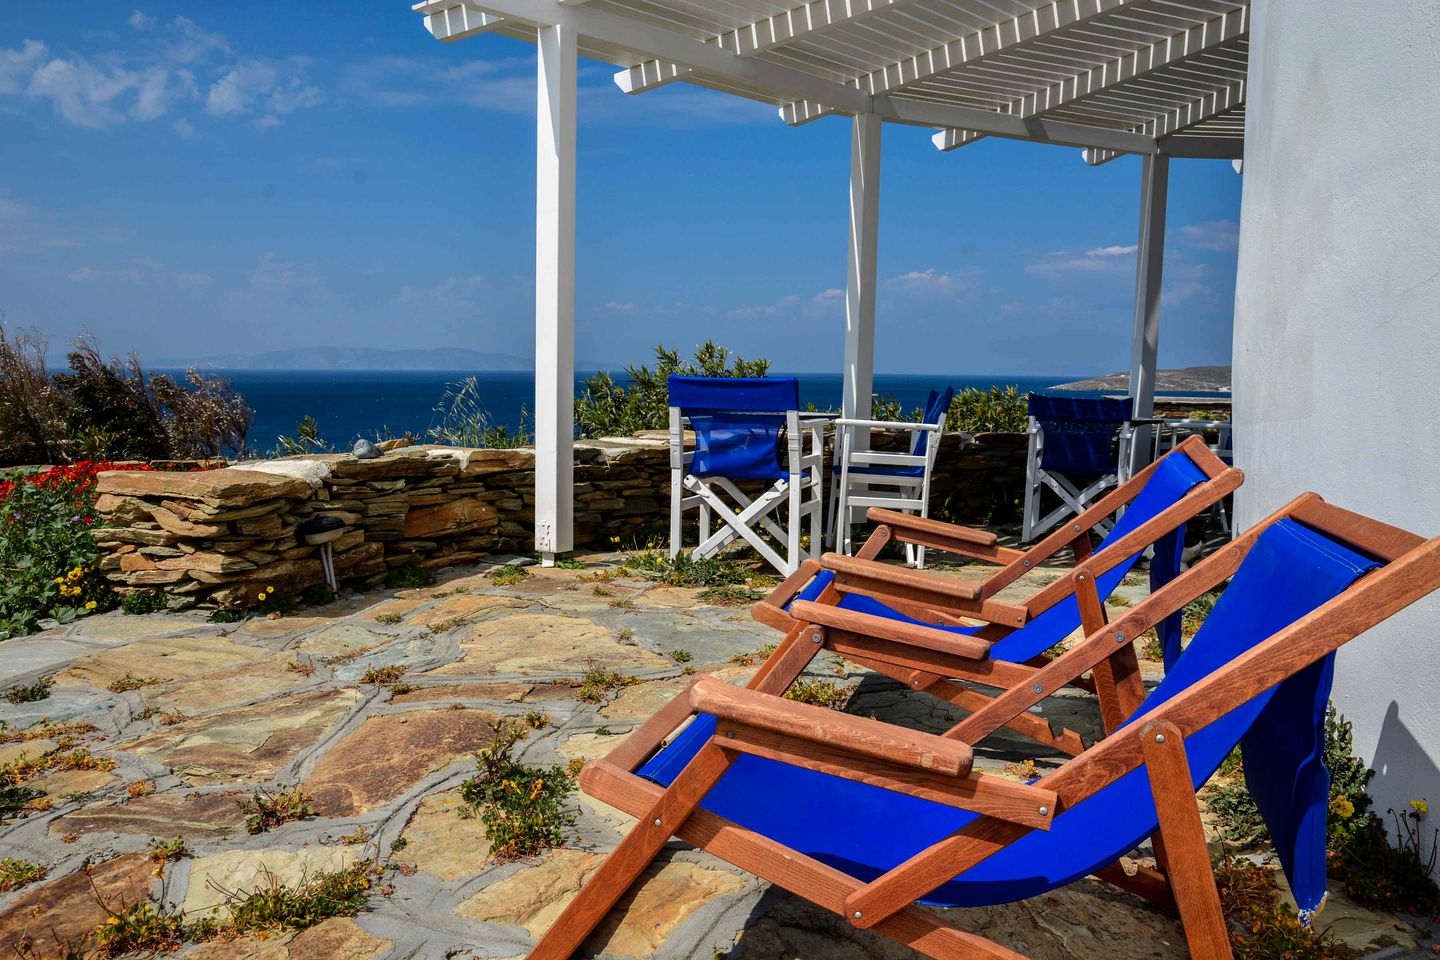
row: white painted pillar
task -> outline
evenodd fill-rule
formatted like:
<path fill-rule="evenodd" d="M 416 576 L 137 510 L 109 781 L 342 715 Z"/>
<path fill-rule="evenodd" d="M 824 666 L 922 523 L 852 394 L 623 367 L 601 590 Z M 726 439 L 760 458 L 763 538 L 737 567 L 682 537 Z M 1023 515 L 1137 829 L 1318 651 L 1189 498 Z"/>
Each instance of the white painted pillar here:
<path fill-rule="evenodd" d="M 873 387 L 874 329 L 876 300 L 880 167 L 883 120 L 876 114 L 860 114 L 853 118 L 850 190 L 850 228 L 847 285 L 842 408 L 844 417 L 863 419 L 870 418 Z"/>
<path fill-rule="evenodd" d="M 574 328 L 576 152 L 577 35 L 571 26 L 551 26 L 538 28 L 538 52 L 535 329 L 536 345 L 535 451 L 536 455 L 535 546 L 545 566 L 553 565 L 557 556 L 573 549 Z"/>
<path fill-rule="evenodd" d="M 1135 302 L 1130 369 L 1130 396 L 1134 398 L 1133 415 L 1138 418 L 1153 417 L 1158 352 L 1169 158 L 1164 156 L 1146 155 L 1143 159 Z M 1142 468 L 1151 460 L 1151 431 L 1148 426 L 1136 430 L 1131 456 L 1131 474 Z"/>

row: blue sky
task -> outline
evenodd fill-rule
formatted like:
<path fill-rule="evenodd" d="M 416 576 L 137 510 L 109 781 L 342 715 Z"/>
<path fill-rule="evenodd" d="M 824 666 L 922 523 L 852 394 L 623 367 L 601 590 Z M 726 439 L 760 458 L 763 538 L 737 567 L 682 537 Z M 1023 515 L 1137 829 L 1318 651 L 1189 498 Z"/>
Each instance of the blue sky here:
<path fill-rule="evenodd" d="M 402 1 L 365 0 L 326 8 L 273 3 L 127 5 L 79 0 L 63 7 L 10 3 L 0 8 L 0 306 L 10 327 L 39 327 L 56 345 L 87 329 L 110 351 L 136 350 L 142 357 L 188 357 L 336 343 L 378 347 L 459 347 L 532 355 L 534 46 L 493 36 L 440 45 Z M 581 62 L 577 351 L 582 360 L 642 360 L 657 341 L 686 348 L 708 337 L 792 371 L 838 371 L 845 280 L 849 121 L 837 117 L 790 129 L 766 106 L 678 84 L 633 98 L 619 93 L 607 64 Z M 1086 168 L 1077 150 L 988 140 L 942 155 L 922 128 L 886 126 L 882 186 L 877 368 L 883 372 L 1098 373 L 1126 367 L 1133 288 L 1139 159 Z M 1229 362 L 1240 179 L 1225 160 L 1172 163 L 1161 366 Z"/>

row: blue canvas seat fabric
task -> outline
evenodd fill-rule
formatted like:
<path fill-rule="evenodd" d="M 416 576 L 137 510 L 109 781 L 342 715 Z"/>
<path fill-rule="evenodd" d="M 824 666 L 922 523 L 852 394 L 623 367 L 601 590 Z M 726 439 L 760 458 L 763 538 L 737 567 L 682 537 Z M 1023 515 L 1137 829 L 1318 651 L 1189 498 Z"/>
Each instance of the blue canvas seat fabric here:
<path fill-rule="evenodd" d="M 799 410 L 798 378 L 713 378 L 672 376 L 668 378 L 669 404 L 682 409 L 696 435 L 696 446 L 689 473 L 698 477 L 717 476 L 735 479 L 777 480 L 788 476 L 788 469 L 781 454 L 780 440 L 788 412 Z"/>
<path fill-rule="evenodd" d="M 746 754 L 737 759 L 700 806 L 867 883 L 971 822 L 976 815 L 936 802 Z M 1331 665 L 1328 657 L 1187 737 L 1185 747 L 1197 790 L 1244 737 L 1247 752 L 1264 749 L 1264 763 L 1245 764 L 1301 910 L 1314 910 L 1324 895 L 1324 819 L 1328 797 L 1328 775 L 1321 761 L 1324 705 L 1328 697 Z M 1261 534 L 1203 627 L 1126 726 L 1133 727 L 1152 711 L 1281 629 L 1336 597 L 1376 563 L 1291 520 L 1280 520 Z M 1158 829 L 1158 818 L 1144 765 L 1056 816 L 1049 831 L 1033 831 L 935 890 L 921 902 L 943 906 L 983 906 L 1029 898 L 1069 883 L 1114 862 Z M 639 775 L 668 786 L 714 732 L 714 718 L 702 715 L 640 769 Z"/>
<path fill-rule="evenodd" d="M 922 423 L 940 422 L 942 417 L 947 415 L 954 392 L 954 388 L 947 388 L 943 391 L 930 390 L 924 410 Z M 913 466 L 865 465 L 849 466 L 849 473 L 856 474 L 885 475 L 892 476 L 922 478 L 925 470 L 922 466 Z M 930 437 L 930 431 L 916 431 L 910 452 L 914 456 L 922 456 L 926 453 Z"/>
<path fill-rule="evenodd" d="M 1109 535 L 1101 541 L 1098 551 L 1164 512 L 1206 479 L 1206 474 L 1187 456 L 1182 453 L 1163 458 Z M 1023 663 L 1044 652 L 1069 635 L 1081 622 L 1077 599 L 1072 595 L 1035 617 L 1030 623 L 1006 636 L 992 646 L 990 656 L 995 659 Z M 839 604 L 841 608 L 911 623 L 921 623 L 872 598 L 855 594 L 845 594 Z M 1095 580 L 1101 599 L 1108 597 L 1133 567 L 1141 554 L 1136 553 Z M 1156 554 L 1175 559 L 1172 569 L 1163 567 L 1171 577 L 1178 572 L 1179 549 L 1183 543 L 1184 529 L 1183 525 L 1157 543 Z M 833 573 L 823 572 L 815 577 L 794 599 L 815 600 L 833 580 Z M 980 627 L 941 627 L 952 632 L 973 635 Z M 1152 588 L 1156 588 L 1155 569 L 1152 564 Z M 1175 645 L 1178 651 L 1178 627 Z"/>
<path fill-rule="evenodd" d="M 1042 468 L 1073 477 L 1098 477 L 1114 472 L 1116 465 L 1111 453 L 1111 445 L 1117 430 L 1132 416 L 1133 398 L 1107 398 L 1061 397 L 1032 393 L 1027 398 L 1029 415 L 1039 422 L 1044 434 L 1044 444 L 1041 461 Z"/>

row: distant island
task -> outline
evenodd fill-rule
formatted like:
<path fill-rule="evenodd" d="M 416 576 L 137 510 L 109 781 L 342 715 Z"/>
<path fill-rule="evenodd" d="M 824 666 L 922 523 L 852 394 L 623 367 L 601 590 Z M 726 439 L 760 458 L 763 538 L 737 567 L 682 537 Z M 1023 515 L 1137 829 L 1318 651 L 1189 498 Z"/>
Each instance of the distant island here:
<path fill-rule="evenodd" d="M 1231 366 L 1198 366 L 1157 371 L 1157 390 L 1169 392 L 1229 392 L 1231 388 Z M 1052 389 L 1126 392 L 1129 388 L 1130 377 L 1128 372 L 1120 372 L 1094 378 L 1060 384 Z"/>
<path fill-rule="evenodd" d="M 534 359 L 501 353 L 477 351 L 463 348 L 392 349 L 328 346 L 315 346 L 277 350 L 253 354 L 227 354 L 198 357 L 162 358 L 146 364 L 159 369 L 197 368 L 204 370 L 313 370 L 358 371 L 531 371 L 534 367 Z M 581 361 L 577 365 L 581 370 L 607 369 L 607 365 Z"/>

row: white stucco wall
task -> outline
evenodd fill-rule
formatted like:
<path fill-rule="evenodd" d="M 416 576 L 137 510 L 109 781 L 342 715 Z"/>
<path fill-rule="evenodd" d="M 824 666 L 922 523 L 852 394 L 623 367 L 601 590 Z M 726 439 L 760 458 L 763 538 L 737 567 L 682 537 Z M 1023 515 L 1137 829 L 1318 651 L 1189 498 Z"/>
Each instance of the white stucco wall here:
<path fill-rule="evenodd" d="M 1237 459 L 1248 476 L 1236 509 L 1241 523 L 1250 524 L 1300 492 L 1313 489 L 1330 501 L 1429 536 L 1440 534 L 1440 5 L 1433 0 L 1388 0 L 1356 4 L 1311 0 L 1256 0 L 1253 23 L 1234 341 L 1234 380 Z M 1379 771 L 1372 790 L 1380 811 L 1425 796 L 1440 810 L 1440 601 L 1432 598 L 1345 647 L 1339 657 L 1334 701 L 1355 724 L 1357 747 Z"/>

